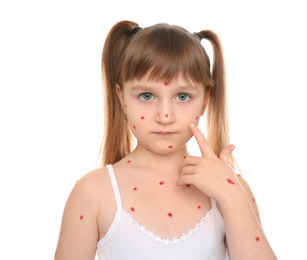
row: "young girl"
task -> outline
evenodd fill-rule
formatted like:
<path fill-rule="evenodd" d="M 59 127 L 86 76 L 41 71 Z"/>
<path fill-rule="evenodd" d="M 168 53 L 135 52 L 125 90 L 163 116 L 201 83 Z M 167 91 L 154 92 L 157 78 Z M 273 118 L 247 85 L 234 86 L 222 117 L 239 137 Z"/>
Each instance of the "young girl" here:
<path fill-rule="evenodd" d="M 59 240 L 55 259 L 60 260 L 95 259 L 96 250 L 99 258 L 116 260 L 127 259 L 191 259 L 195 260 L 216 259 L 263 260 L 276 258 L 263 232 L 256 203 L 251 190 L 243 178 L 234 171 L 235 162 L 231 154 L 235 147 L 229 144 L 224 65 L 220 42 L 213 32 L 206 30 L 193 34 L 178 26 L 159 24 L 141 29 L 135 22 L 123 21 L 116 24 L 108 34 L 102 54 L 102 70 L 105 82 L 105 137 L 102 152 L 102 168 L 90 172 L 77 182 L 68 199 L 64 212 Z M 187 142 L 194 136 L 198 143 L 203 156 L 199 157 L 190 155 L 187 150 Z M 208 40 L 213 48 L 213 62 L 211 73 L 209 57 L 201 43 L 202 38 Z M 200 117 L 206 112 L 207 120 L 207 140 L 197 126 Z M 132 133 L 138 141 L 133 150 Z"/>

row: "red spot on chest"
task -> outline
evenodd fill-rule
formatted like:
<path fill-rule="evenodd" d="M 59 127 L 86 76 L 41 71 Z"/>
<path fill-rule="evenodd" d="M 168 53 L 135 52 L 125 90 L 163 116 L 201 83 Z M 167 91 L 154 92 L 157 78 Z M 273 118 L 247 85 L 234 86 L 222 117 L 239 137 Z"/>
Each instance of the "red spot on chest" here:
<path fill-rule="evenodd" d="M 227 181 L 229 183 L 234 185 L 236 183 L 232 182 L 234 181 L 228 178 Z"/>
<path fill-rule="evenodd" d="M 201 206 L 196 207 L 199 209 L 201 209 Z"/>
<path fill-rule="evenodd" d="M 172 213 L 168 213 L 168 216 L 171 217 L 173 216 Z"/>
<path fill-rule="evenodd" d="M 137 187 L 136 187 L 132 190 L 136 191 L 137 189 Z"/>
<path fill-rule="evenodd" d="M 166 182 L 164 181 L 160 181 L 159 184 L 162 185 Z"/>
<path fill-rule="evenodd" d="M 83 215 L 81 215 L 80 218 L 81 221 L 83 219 Z"/>

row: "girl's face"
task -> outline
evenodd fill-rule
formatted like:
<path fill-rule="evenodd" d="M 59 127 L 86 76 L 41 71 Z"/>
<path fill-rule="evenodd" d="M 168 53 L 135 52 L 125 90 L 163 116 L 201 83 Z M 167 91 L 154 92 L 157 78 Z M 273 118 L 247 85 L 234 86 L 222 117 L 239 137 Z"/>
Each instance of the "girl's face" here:
<path fill-rule="evenodd" d="M 146 76 L 139 80 L 132 80 L 125 83 L 122 89 L 117 85 L 117 93 L 120 99 L 124 113 L 127 115 L 128 122 L 133 133 L 138 141 L 138 145 L 158 154 L 169 154 L 184 147 L 188 141 L 192 137 L 192 133 L 189 128 L 190 123 L 198 124 L 201 115 L 203 115 L 209 96 L 209 91 L 206 95 L 203 85 L 185 81 L 181 75 L 171 82 L 162 82 L 148 81 Z"/>

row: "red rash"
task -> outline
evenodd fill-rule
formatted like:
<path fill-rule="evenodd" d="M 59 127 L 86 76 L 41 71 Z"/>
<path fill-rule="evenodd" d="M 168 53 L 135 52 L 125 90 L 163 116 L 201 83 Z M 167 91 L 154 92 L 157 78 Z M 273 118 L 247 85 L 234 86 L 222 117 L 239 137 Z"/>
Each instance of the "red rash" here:
<path fill-rule="evenodd" d="M 166 86 L 169 84 L 166 82 L 163 84 Z"/>
<path fill-rule="evenodd" d="M 173 216 L 172 213 L 168 213 L 168 216 L 171 217 Z"/>
<path fill-rule="evenodd" d="M 227 181 L 229 183 L 234 185 L 235 184 L 232 180 L 228 178 Z"/>
<path fill-rule="evenodd" d="M 133 128 L 136 129 L 136 127 L 137 126 L 133 125 Z"/>
<path fill-rule="evenodd" d="M 81 215 L 80 218 L 81 221 L 83 219 L 83 215 Z"/>
<path fill-rule="evenodd" d="M 134 207 L 131 207 L 131 211 L 134 211 L 135 210 Z"/>
<path fill-rule="evenodd" d="M 162 185 L 166 182 L 164 181 L 160 181 L 160 183 L 158 184 Z"/>
<path fill-rule="evenodd" d="M 132 190 L 136 191 L 137 189 L 137 187 L 136 187 Z"/>
<path fill-rule="evenodd" d="M 260 238 L 259 237 L 255 237 L 256 242 L 257 241 L 260 241 Z"/>
<path fill-rule="evenodd" d="M 168 114 L 165 114 L 166 119 L 168 116 Z"/>
<path fill-rule="evenodd" d="M 131 161 L 132 160 L 128 160 L 127 163 L 130 163 Z"/>
<path fill-rule="evenodd" d="M 167 148 L 171 148 L 170 149 L 174 147 L 171 145 Z"/>
<path fill-rule="evenodd" d="M 143 121 L 145 119 L 143 115 L 141 118 Z"/>

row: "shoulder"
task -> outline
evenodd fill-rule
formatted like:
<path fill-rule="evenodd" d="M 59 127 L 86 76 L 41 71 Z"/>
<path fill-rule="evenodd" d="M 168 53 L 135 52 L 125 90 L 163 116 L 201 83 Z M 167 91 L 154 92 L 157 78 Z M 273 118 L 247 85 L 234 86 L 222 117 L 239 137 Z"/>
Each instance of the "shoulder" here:
<path fill-rule="evenodd" d="M 79 206 L 83 204 L 86 205 L 92 205 L 91 209 L 95 209 L 98 210 L 101 205 L 101 201 L 107 196 L 109 196 L 112 191 L 112 187 L 110 181 L 107 168 L 100 168 L 92 171 L 86 174 L 79 179 L 72 190 L 69 196 L 67 203 L 77 203 Z"/>
<path fill-rule="evenodd" d="M 100 168 L 92 171 L 84 175 L 76 184 L 72 190 L 67 200 L 64 211 L 57 250 L 57 259 L 83 259 L 94 256 L 96 251 L 96 245 L 99 234 L 99 231 L 97 227 L 97 217 L 100 210 L 108 201 L 106 198 L 112 190 L 106 168 Z M 83 244 L 85 246 L 79 247 L 75 245 Z"/>

